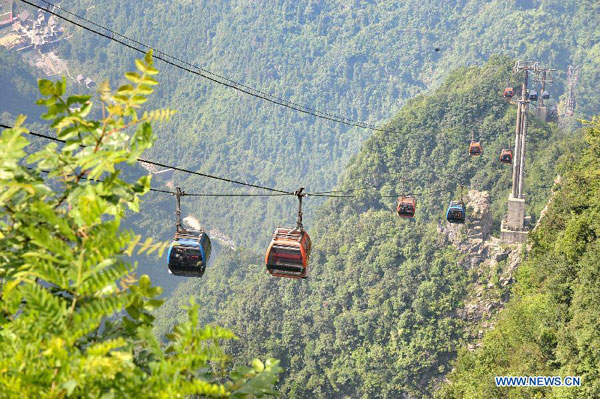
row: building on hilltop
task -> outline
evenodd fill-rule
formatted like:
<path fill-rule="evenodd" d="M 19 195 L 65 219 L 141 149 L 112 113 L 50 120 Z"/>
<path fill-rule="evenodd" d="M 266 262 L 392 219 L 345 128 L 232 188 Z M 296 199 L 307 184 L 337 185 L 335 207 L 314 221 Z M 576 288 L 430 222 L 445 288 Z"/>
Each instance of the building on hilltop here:
<path fill-rule="evenodd" d="M 12 23 L 14 19 L 14 14 L 15 8 L 13 0 L 0 0 L 0 26 L 3 26 Z"/>
<path fill-rule="evenodd" d="M 15 6 L 13 0 L 0 0 L 0 27 L 12 24 L 15 18 L 14 17 Z"/>

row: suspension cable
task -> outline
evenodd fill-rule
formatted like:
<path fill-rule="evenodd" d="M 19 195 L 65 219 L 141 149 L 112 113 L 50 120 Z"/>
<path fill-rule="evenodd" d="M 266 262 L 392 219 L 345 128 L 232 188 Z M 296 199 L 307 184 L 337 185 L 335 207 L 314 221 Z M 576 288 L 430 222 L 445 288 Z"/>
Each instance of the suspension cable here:
<path fill-rule="evenodd" d="M 200 197 L 264 197 L 287 196 L 298 196 L 299 191 L 287 191 L 249 183 L 208 174 L 193 171 L 175 166 L 169 165 L 140 158 L 136 160 L 141 163 L 145 163 L 178 171 L 185 173 L 245 186 L 266 190 L 272 192 L 271 194 L 241 193 L 185 193 L 185 196 Z M 335 190 L 311 193 L 309 192 L 301 191 L 302 197 L 348 198 L 357 198 L 361 196 L 355 192 L 360 191 L 365 192 L 375 187 L 370 188 L 362 188 L 343 190 Z M 28 132 L 30 135 L 61 143 L 66 143 L 66 141 L 48 135 L 35 132 Z M 442 189 L 432 189 L 419 192 L 401 194 L 407 196 L 416 196 L 443 191 Z M 150 188 L 150 191 L 175 195 L 176 193 L 172 191 Z M 399 198 L 398 194 L 385 195 L 374 193 L 380 198 Z M 13 127 L 0 123 L 0 127 L 7 129 L 11 129 Z M 49 173 L 49 171 L 43 170 L 40 172 Z"/>
<path fill-rule="evenodd" d="M 141 158 L 138 158 L 137 161 L 161 167 L 169 168 L 181 172 L 226 182 L 264 190 L 279 193 L 285 195 L 294 195 L 294 192 L 249 183 L 227 178 L 217 176 L 185 169 Z M 31 135 L 62 143 L 66 143 L 66 141 L 61 139 L 44 134 L 33 132 L 29 132 Z M 11 129 L 12 127 L 4 124 L 0 124 L 0 127 L 7 129 Z"/>
<path fill-rule="evenodd" d="M 181 60 L 162 51 L 156 50 L 157 54 L 155 58 L 177 68 L 204 78 L 216 83 L 254 97 L 303 113 L 319 118 L 353 127 L 357 127 L 377 131 L 387 131 L 372 124 L 354 120 L 349 118 L 316 110 L 306 106 L 282 99 L 211 72 L 197 66 Z M 140 53 L 145 54 L 147 50 L 142 49 L 115 37 L 117 36 L 130 41 L 149 50 L 154 48 L 135 40 L 134 40 L 71 12 L 46 0 L 40 0 L 46 4 L 45 11 L 59 18 L 83 29 L 122 45 Z M 51 6 L 90 24 L 92 24 L 110 33 L 109 35 L 84 25 L 57 13 L 49 8 Z M 22 2 L 31 6 L 40 8 L 40 6 L 27 0 L 19 0 Z"/>

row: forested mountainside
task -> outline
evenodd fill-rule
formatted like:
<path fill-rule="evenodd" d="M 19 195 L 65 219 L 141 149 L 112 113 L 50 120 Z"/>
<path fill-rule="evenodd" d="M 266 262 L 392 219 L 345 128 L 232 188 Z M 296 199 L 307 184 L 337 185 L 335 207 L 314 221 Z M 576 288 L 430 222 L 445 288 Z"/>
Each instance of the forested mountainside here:
<path fill-rule="evenodd" d="M 536 60 L 560 70 L 549 90 L 554 99 L 564 99 L 565 71 L 570 63 L 581 68 L 576 91 L 579 114 L 588 115 L 599 108 L 600 100 L 595 87 L 600 62 L 597 25 L 598 5 L 594 0 L 513 0 L 447 2 L 412 0 L 400 2 L 378 1 L 299 2 L 291 0 L 263 1 L 191 1 L 175 0 L 155 2 L 74 0 L 61 5 L 66 9 L 199 66 L 290 101 L 367 122 L 383 122 L 396 113 L 407 99 L 438 85 L 456 67 L 483 63 L 492 54 L 505 54 L 516 59 Z M 333 188 L 351 156 L 356 153 L 371 131 L 346 127 L 279 107 L 215 84 L 157 61 L 161 83 L 150 105 L 174 108 L 180 111 L 169 124 L 162 124 L 158 142 L 145 156 L 169 164 L 289 190 L 304 186 L 313 191 Z M 236 245 L 262 252 L 275 225 L 294 221 L 295 202 L 290 199 L 237 198 L 225 201 L 212 198 L 185 198 L 183 209 L 197 218 L 204 227 L 230 237 Z M 73 75 L 81 72 L 99 82 L 109 77 L 114 82 L 123 70 L 129 69 L 138 53 L 62 21 L 70 40 L 62 42 L 56 51 L 66 60 Z M 142 214 L 133 216 L 127 223 L 155 238 L 166 239 L 172 234 L 173 200 L 167 196 L 152 194 L 145 198 Z M 242 188 L 177 173 L 172 178 L 189 192 L 220 193 L 248 192 Z M 171 285 L 162 263 L 144 259 L 140 267 L 162 285 Z M 313 199 L 304 213 L 310 223 L 320 202 Z M 161 187 L 166 181 L 155 178 L 154 184 Z M 28 8 L 17 1 L 18 9 Z"/>
<path fill-rule="evenodd" d="M 337 188 L 342 191 L 355 190 L 358 198 L 329 200 L 319 213 L 319 223 L 308 226 L 315 247 L 311 256 L 312 277 L 304 281 L 271 278 L 266 272 L 261 258 L 243 250 L 223 252 L 201 281 L 191 280 L 181 284 L 157 315 L 160 334 L 182 315 L 182 307 L 192 295 L 201 305 L 201 319 L 206 322 L 217 322 L 234 330 L 240 338 L 230 349 L 241 360 L 253 355 L 278 357 L 287 371 L 280 387 L 286 398 L 399 398 L 403 393 L 412 398 L 430 398 L 442 376 L 450 370 L 450 362 L 463 343 L 464 322 L 457 316 L 474 275 L 461 261 L 464 256 L 438 233 L 438 228 L 449 200 L 460 197 L 459 184 L 490 192 L 495 223 L 505 211 L 512 169 L 498 163 L 498 154 L 514 134 L 515 107 L 498 95 L 497 88 L 511 80 L 512 59 L 495 57 L 482 68 L 473 67 L 456 70 L 433 93 L 410 100 L 387 126 L 392 130 L 375 134 L 352 161 Z M 578 139 L 557 131 L 556 126 L 532 121 L 529 130 L 526 193 L 530 212 L 536 220 L 550 193 L 556 160 L 567 146 L 574 146 Z M 401 193 L 403 177 L 406 191 L 419 193 L 416 220 L 403 220 L 393 213 L 394 199 L 382 199 L 381 195 Z M 484 156 L 470 160 L 466 149 L 473 129 L 484 142 Z"/>
<path fill-rule="evenodd" d="M 451 70 L 464 65 L 481 64 L 492 54 L 505 54 L 517 59 L 537 60 L 560 70 L 550 91 L 555 99 L 564 93 L 565 71 L 570 63 L 582 67 L 577 92 L 581 114 L 589 114 L 600 107 L 600 98 L 593 82 L 597 82 L 600 59 L 598 40 L 598 2 L 591 0 L 464 0 L 453 2 L 413 0 L 399 2 L 381 1 L 196 1 L 179 0 L 144 2 L 129 0 L 75 0 L 61 6 L 192 63 L 290 101 L 356 119 L 376 123 L 385 121 L 397 112 L 406 100 L 440 83 Z M 303 185 L 314 191 L 333 187 L 349 159 L 372 131 L 348 128 L 285 109 L 239 93 L 157 62 L 162 72 L 157 103 L 180 111 L 170 124 L 161 127 L 163 133 L 148 157 L 188 168 L 294 190 Z M 218 230 L 233 238 L 236 244 L 262 251 L 275 224 L 294 220 L 294 202 L 285 200 L 236 199 L 229 201 L 190 198 L 184 204 L 206 227 Z M 135 52 L 64 23 L 72 37 L 60 50 L 76 71 L 84 71 L 100 81 L 131 67 Z M 153 236 L 168 237 L 170 230 L 163 221 L 172 219 L 172 199 L 154 196 L 147 200 L 143 220 L 134 220 Z M 244 192 L 232 186 L 177 174 L 174 179 L 190 192 Z M 306 208 L 307 220 L 311 220 L 315 206 Z"/>
<path fill-rule="evenodd" d="M 0 79 L 0 86 L 2 89 L 0 92 L 0 121 L 8 123 L 12 116 L 21 113 L 28 113 L 34 116 L 39 115 L 39 111 L 33 108 L 38 92 L 36 86 L 36 77 L 37 71 L 24 64 L 20 55 L 0 47 Z"/>
<path fill-rule="evenodd" d="M 122 259 L 115 226 L 98 217 L 106 229 L 88 258 L 91 263 L 108 256 L 111 262 L 99 262 L 96 290 L 83 300 L 37 284 L 59 276 L 28 244 L 52 253 L 65 239 L 23 240 L 17 218 L 1 225 L 9 230 L 3 267 L 14 272 L 26 256 L 41 269 L 19 270 L 32 278 L 7 285 L 31 299 L 5 295 L 0 324 L 26 315 L 29 321 L 6 333 L 4 359 L 12 371 L 22 368 L 21 352 L 45 366 L 28 368 L 28 378 L 60 390 L 80 389 L 68 373 L 60 373 L 61 385 L 54 384 L 52 366 L 86 368 L 88 363 L 65 360 L 65 346 L 110 358 L 108 346 L 85 348 L 77 329 L 46 329 L 60 315 L 68 327 L 74 313 L 99 300 L 132 297 L 120 333 L 101 323 L 113 311 L 99 308 L 75 322 L 96 323 L 95 341 L 125 332 L 128 338 L 126 362 L 141 360 L 129 371 L 167 370 L 183 380 L 198 376 L 185 373 L 188 350 L 234 335 L 217 327 L 199 330 L 205 322 L 229 327 L 240 339 L 209 347 L 196 365 L 220 364 L 230 352 L 238 367 L 256 358 L 280 358 L 286 371 L 278 387 L 285 398 L 403 398 L 533 397 L 598 396 L 597 298 L 598 130 L 588 132 L 588 149 L 581 158 L 582 135 L 529 119 L 525 193 L 532 224 L 540 221 L 507 310 L 500 313 L 497 328 L 485 334 L 481 348 L 465 352 L 474 327 L 461 316 L 473 297 L 473 286 L 491 274 L 479 274 L 447 233 L 443 214 L 449 201 L 463 197 L 468 189 L 488 200 L 496 233 L 505 210 L 512 170 L 497 161 L 500 150 L 513 144 L 515 106 L 501 96 L 503 87 L 520 85 L 511 68 L 516 59 L 536 61 L 557 69 L 548 105 L 564 103 L 567 66 L 579 69 L 576 116 L 592 117 L 600 107 L 597 88 L 600 75 L 600 3 L 594 0 L 347 1 L 195 1 L 73 0 L 62 7 L 187 61 L 284 99 L 383 127 L 385 131 L 351 128 L 264 102 L 157 61 L 160 84 L 148 105 L 179 110 L 169 123 L 154 124 L 159 140 L 143 157 L 190 169 L 288 190 L 304 186 L 310 191 L 333 189 L 352 193 L 352 198 L 305 198 L 305 224 L 314 242 L 309 280 L 293 281 L 268 277 L 261 254 L 275 225 L 294 222 L 297 203 L 296 198 L 183 198 L 183 212 L 240 249 L 217 246 L 204 278 L 183 282 L 154 317 L 148 313 L 160 304 L 153 298 L 160 293 L 145 276 L 131 291 L 125 268 L 114 274 L 99 272 Z M 124 70 L 131 70 L 138 53 L 61 21 L 67 38 L 54 48 L 74 72 L 117 82 Z M 22 166 L 20 130 L 3 134 L 7 188 L 28 222 L 81 219 L 78 206 L 70 213 L 59 194 L 52 212 L 28 205 L 26 197 L 45 202 L 54 192 L 45 189 L 40 175 L 32 176 L 37 185 L 21 197 L 14 182 L 33 173 Z M 14 53 L 0 49 L 0 120 L 12 124 L 16 113 L 32 114 L 26 126 L 36 131 L 38 108 L 31 107 L 35 73 Z M 491 373 L 578 374 L 591 383 L 573 391 L 491 391 Z M 167 240 L 172 236 L 174 201 L 170 195 L 152 193 L 145 197 L 139 214 L 130 214 L 124 224 L 145 236 Z M 176 172 L 152 179 L 155 189 L 173 183 L 195 193 L 259 193 Z M 280 369 L 271 361 L 233 370 L 231 379 L 260 379 L 270 387 Z M 164 259 L 140 258 L 140 273 L 150 272 L 155 282 L 170 289 L 183 280 L 168 276 Z M 416 219 L 401 220 L 392 212 L 396 195 L 408 192 L 418 195 Z M 131 182 L 148 172 L 140 166 L 111 166 L 124 158 L 109 156 L 104 172 Z M 164 354 L 150 329 L 161 337 L 179 322 L 174 335 L 182 355 Z M 483 140 L 484 156 L 471 159 L 466 152 L 470 137 Z M 84 208 L 97 196 L 78 190 L 77 181 L 68 183 Z M 486 285 L 508 297 L 512 275 L 502 277 L 508 286 L 499 287 L 497 274 Z M 79 284 L 74 262 L 68 261 L 69 274 L 57 285 Z M 459 238 L 479 227 L 472 218 L 452 233 Z M 178 394 L 178 381 L 153 373 L 156 387 L 168 380 Z M 129 390 L 132 379 L 121 373 L 124 383 L 109 382 L 116 390 Z M 64 86 L 44 84 L 41 90 L 65 93 Z M 135 380 L 136 387 L 157 395 L 152 385 Z M 77 244 L 61 249 L 85 259 Z M 194 307 L 184 316 L 191 295 L 200 305 L 200 313 Z M 46 230 L 25 224 L 34 239 Z M 87 232 L 67 229 L 77 243 Z M 84 372 L 74 371 L 80 383 L 92 382 Z M 47 288 L 60 305 L 39 296 Z M 43 342 L 36 339 L 49 332 L 60 339 Z M 20 379 L 5 379 L 21 395 Z M 563 178 L 552 194 L 553 180 L 558 172 Z M 59 163 L 58 168 L 76 170 L 81 166 Z M 101 383 L 115 374 L 95 373 Z M 539 219 L 550 196 L 552 200 L 545 218 Z M 107 117 L 96 110 L 90 117 L 103 121 Z M 145 129 L 143 141 L 149 146 L 151 137 Z M 82 135 L 90 133 L 83 125 L 77 128 Z M 216 383 L 220 372 L 208 373 Z M 70 104 L 85 104 L 83 96 Z M 22 383 L 34 391 L 38 385 Z"/>
<path fill-rule="evenodd" d="M 600 301 L 600 121 L 597 117 L 586 132 L 587 148 L 581 153 L 577 151 L 566 153 L 559 168 L 560 178 L 555 186 L 547 211 L 531 237 L 527 260 L 520 266 L 512 297 L 494 329 L 485 334 L 482 347 L 473 352 L 462 351 L 456 364 L 456 368 L 449 376 L 449 384 L 440 391 L 439 398 L 465 399 L 526 398 L 595 398 L 600 396 Z M 507 375 L 580 376 L 582 385 L 578 388 L 539 388 L 535 389 L 499 388 L 495 386 L 494 376 Z"/>

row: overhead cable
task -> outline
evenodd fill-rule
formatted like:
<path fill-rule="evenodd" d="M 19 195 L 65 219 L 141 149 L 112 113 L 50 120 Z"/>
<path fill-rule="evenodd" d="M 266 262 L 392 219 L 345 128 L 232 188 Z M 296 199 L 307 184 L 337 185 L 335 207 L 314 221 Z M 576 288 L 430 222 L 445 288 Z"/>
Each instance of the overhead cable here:
<path fill-rule="evenodd" d="M 296 192 L 282 190 L 275 188 L 268 187 L 203 173 L 141 158 L 136 159 L 141 163 L 145 163 L 185 173 L 249 187 L 261 189 L 272 192 L 274 194 L 234 193 L 229 193 L 225 194 L 221 193 L 211 194 L 186 193 L 185 196 L 206 197 L 260 197 L 283 196 L 295 196 Z M 357 194 L 348 194 L 352 192 L 363 191 L 367 191 L 375 188 L 361 188 L 359 189 L 335 190 L 311 193 L 307 191 L 306 196 L 316 197 L 337 198 L 356 198 L 361 197 Z M 66 143 L 66 141 L 52 136 L 40 133 L 29 131 L 28 134 L 49 140 L 62 143 Z M 440 190 L 424 190 L 419 193 L 406 193 L 401 195 L 409 196 L 413 196 L 440 191 Z M 398 198 L 397 194 L 388 195 L 376 194 L 381 198 Z M 151 191 L 173 194 L 176 192 L 155 189 L 151 189 Z M 0 123 L 0 127 L 7 129 L 11 129 L 13 127 Z"/>
<path fill-rule="evenodd" d="M 291 194 L 254 194 L 250 193 L 248 194 L 244 193 L 226 194 L 208 194 L 200 193 L 202 194 L 194 193 L 185 193 L 185 192 L 181 195 L 185 196 L 202 197 L 260 197 L 283 196 L 287 196 Z M 154 192 L 175 195 L 177 192 L 153 188 L 150 188 L 149 191 Z M 90 179 L 85 177 L 81 177 L 82 180 L 97 182 L 105 182 L 101 179 Z M 41 169 L 39 172 L 48 174 L 51 171 Z M 27 167 L 28 169 L 32 170 L 35 168 Z"/>
<path fill-rule="evenodd" d="M 269 187 L 249 183 L 227 178 L 194 171 L 149 160 L 138 157 L 137 161 L 161 167 L 169 168 L 178 171 L 189 174 L 196 175 L 212 179 L 259 189 L 279 193 L 283 195 L 294 195 L 294 191 L 287 191 Z M 66 143 L 66 141 L 48 135 L 35 132 L 29 132 L 29 134 L 57 142 Z M 11 129 L 12 127 L 4 124 L 0 124 L 0 127 L 7 129 Z M 258 196 L 255 194 L 251 196 Z"/>
<path fill-rule="evenodd" d="M 345 117 L 316 110 L 312 108 L 283 99 L 219 75 L 170 55 L 166 53 L 116 32 L 69 11 L 55 4 L 45 0 L 39 0 L 47 5 L 45 8 L 46 12 L 83 29 L 120 44 L 140 53 L 145 54 L 148 50 L 152 49 L 156 51 L 155 58 L 177 68 L 204 78 L 216 83 L 254 97 L 300 112 L 319 118 L 342 124 L 349 126 L 356 127 L 378 131 L 386 131 L 386 129 L 379 128 L 375 125 L 350 119 Z M 58 9 L 89 24 L 91 24 L 110 33 L 110 35 L 99 31 L 84 25 L 54 11 Z M 22 2 L 31 6 L 40 8 L 40 5 L 27 0 L 19 0 Z M 123 38 L 135 44 L 133 45 L 122 40 Z M 145 50 L 136 46 L 145 47 Z M 49 9 L 53 6 L 53 10 Z"/>

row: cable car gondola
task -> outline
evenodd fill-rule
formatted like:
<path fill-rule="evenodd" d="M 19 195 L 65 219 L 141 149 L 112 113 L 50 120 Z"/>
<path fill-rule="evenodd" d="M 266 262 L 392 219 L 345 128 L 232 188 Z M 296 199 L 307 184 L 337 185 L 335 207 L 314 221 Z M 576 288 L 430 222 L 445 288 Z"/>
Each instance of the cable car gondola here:
<path fill-rule="evenodd" d="M 500 162 L 506 164 L 511 164 L 513 159 L 513 154 L 512 150 L 508 149 L 502 149 L 502 151 L 499 158 Z"/>
<path fill-rule="evenodd" d="M 537 91 L 533 90 L 532 89 L 529 93 L 529 100 L 532 101 L 537 101 L 538 99 L 538 95 Z"/>
<path fill-rule="evenodd" d="M 461 224 L 465 222 L 466 214 L 466 208 L 463 201 L 461 200 L 459 201 L 451 201 L 446 214 L 446 218 L 448 222 L 453 223 Z"/>
<path fill-rule="evenodd" d="M 548 91 L 543 91 L 542 96 L 542 98 L 546 100 L 550 98 L 550 95 Z"/>
<path fill-rule="evenodd" d="M 406 218 L 413 218 L 416 210 L 416 199 L 411 196 L 402 196 L 398 198 L 396 210 L 397 214 L 401 217 Z"/>
<path fill-rule="evenodd" d="M 202 277 L 205 271 L 211 252 L 211 241 L 207 234 L 201 230 L 197 230 L 185 229 L 181 222 L 180 197 L 186 194 L 178 187 L 176 187 L 176 198 L 177 202 L 176 215 L 176 233 L 167 253 L 168 265 L 168 270 L 170 274 L 178 276 L 193 277 Z"/>
<path fill-rule="evenodd" d="M 295 193 L 299 200 L 299 207 L 297 219 L 297 224 L 295 228 L 279 227 L 274 231 L 271 242 L 265 254 L 265 262 L 267 270 L 273 277 L 300 278 L 307 278 L 309 271 L 308 265 L 312 244 L 309 236 L 303 228 L 302 221 L 302 198 L 307 195 L 303 193 L 303 187 Z"/>
<path fill-rule="evenodd" d="M 480 142 L 481 141 L 471 140 L 469 147 L 469 154 L 472 156 L 480 156 L 482 153 L 482 146 Z"/>
<path fill-rule="evenodd" d="M 503 96 L 506 98 L 512 98 L 514 95 L 514 91 L 513 87 L 507 87 L 504 89 Z"/>

